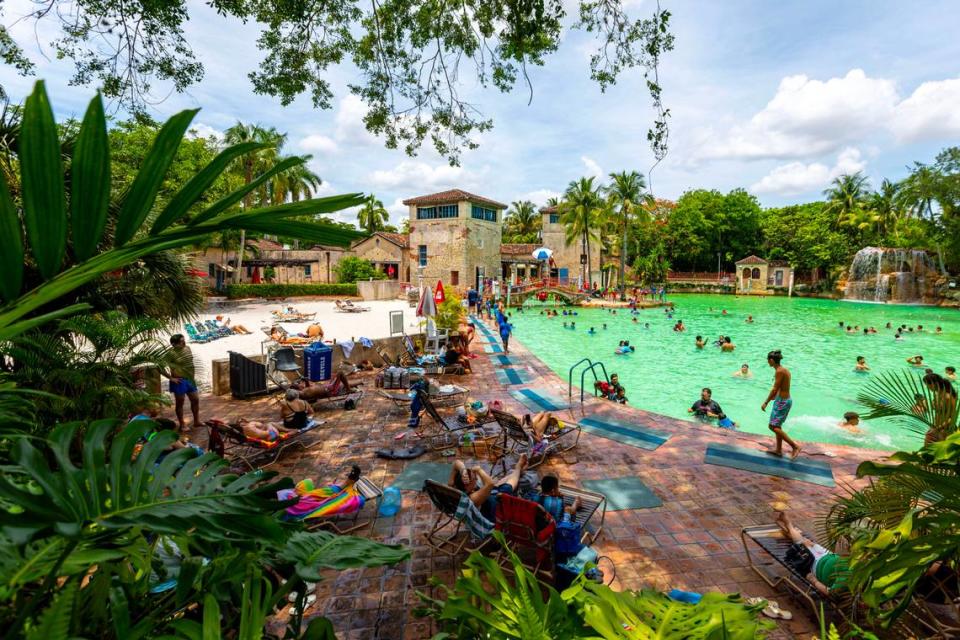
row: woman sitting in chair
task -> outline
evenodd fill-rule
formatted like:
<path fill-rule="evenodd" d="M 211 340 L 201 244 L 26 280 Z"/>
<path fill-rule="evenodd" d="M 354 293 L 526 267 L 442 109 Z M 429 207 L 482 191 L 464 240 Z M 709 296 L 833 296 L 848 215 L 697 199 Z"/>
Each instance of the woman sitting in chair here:
<path fill-rule="evenodd" d="M 549 431 L 555 431 L 561 429 L 563 425 L 561 421 L 549 412 L 544 411 L 531 416 L 527 414 L 523 416 L 523 424 L 529 427 L 535 442 L 541 442 Z"/>
<path fill-rule="evenodd" d="M 300 392 L 295 389 L 290 389 L 286 391 L 284 400 L 281 406 L 281 415 L 284 427 L 293 430 L 301 430 L 307 427 L 309 421 L 309 417 L 313 412 L 311 405 L 300 397 Z"/>

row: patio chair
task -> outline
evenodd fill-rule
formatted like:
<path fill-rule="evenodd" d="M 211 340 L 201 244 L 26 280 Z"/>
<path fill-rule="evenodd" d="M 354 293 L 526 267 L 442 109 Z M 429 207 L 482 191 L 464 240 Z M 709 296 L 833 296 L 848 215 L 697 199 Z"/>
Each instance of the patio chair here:
<path fill-rule="evenodd" d="M 448 407 L 461 405 L 470 390 L 464 387 L 456 385 L 449 385 L 455 388 L 451 391 L 435 393 L 430 393 L 429 397 L 435 407 Z M 390 401 L 397 407 L 403 409 L 409 409 L 411 398 L 407 392 L 391 392 L 381 389 L 378 391 L 380 396 Z"/>
<path fill-rule="evenodd" d="M 508 494 L 500 494 L 497 499 L 496 522 L 496 529 L 502 532 L 509 548 L 533 574 L 553 581 L 556 576 L 554 552 L 554 535 L 556 528 L 556 523 L 552 516 L 538 503 Z M 512 565 L 507 554 L 502 551 L 497 555 L 503 569 L 510 570 Z"/>
<path fill-rule="evenodd" d="M 220 420 L 212 419 L 204 422 L 209 431 L 209 438 L 211 443 L 217 442 L 220 455 L 232 462 L 238 462 L 238 468 L 250 471 L 272 465 L 290 447 L 297 446 L 304 450 L 310 446 L 304 443 L 307 434 L 325 422 L 313 420 L 304 428 L 298 431 L 283 433 L 277 440 L 269 441 L 247 437 L 239 424 L 229 424 Z M 211 450 L 215 449 L 211 444 Z"/>
<path fill-rule="evenodd" d="M 487 545 L 490 539 L 488 536 L 480 540 L 472 539 L 469 528 L 463 519 L 458 518 L 458 508 L 462 498 L 470 499 L 464 492 L 433 480 L 428 479 L 424 481 L 423 490 L 437 509 L 438 514 L 430 529 L 424 534 L 427 544 L 436 551 L 452 557 L 462 552 L 470 552 L 481 549 Z"/>
<path fill-rule="evenodd" d="M 297 364 L 294 349 L 290 346 L 283 346 L 272 350 L 269 354 L 268 359 L 267 376 L 277 385 L 282 388 L 287 388 L 293 382 L 298 382 L 304 379 L 299 365 Z M 288 374 L 295 373 L 295 377 L 291 380 Z"/>
<path fill-rule="evenodd" d="M 373 524 L 376 520 L 378 515 L 379 501 L 383 494 L 382 488 L 363 474 L 353 485 L 364 501 L 363 507 L 352 514 L 339 515 L 323 518 L 309 519 L 305 521 L 308 530 L 327 528 L 341 535 L 348 534 Z M 360 516 L 364 511 L 368 512 L 362 520 Z"/>
<path fill-rule="evenodd" d="M 846 623 L 854 622 L 851 616 L 853 605 L 849 592 L 826 595 L 822 594 L 805 575 L 802 575 L 786 561 L 787 550 L 793 545 L 791 541 L 776 524 L 770 524 L 741 528 L 741 539 L 749 566 L 771 587 L 775 589 L 783 585 L 802 602 L 809 606 L 817 620 L 823 622 L 821 615 L 826 616 L 826 622 L 837 618 Z M 755 557 L 757 550 L 761 551 L 771 562 Z M 755 553 L 750 553 L 753 546 Z"/>
<path fill-rule="evenodd" d="M 392 357 L 386 353 L 382 346 L 379 344 L 375 344 L 374 348 L 383 363 L 383 369 L 392 366 L 400 366 L 400 356 Z"/>
<path fill-rule="evenodd" d="M 563 426 L 558 430 L 544 434 L 543 438 L 539 443 L 535 442 L 532 434 L 524 427 L 517 416 L 491 408 L 490 412 L 500 426 L 504 436 L 502 446 L 504 455 L 527 453 L 529 460 L 529 466 L 533 468 L 544 462 L 549 455 L 556 454 L 561 454 L 577 446 L 582 430 L 579 424 L 568 422 L 563 422 Z"/>
<path fill-rule="evenodd" d="M 581 544 L 592 545 L 599 537 L 603 530 L 607 501 L 606 497 L 602 494 L 581 489 L 562 485 L 559 490 L 565 507 L 571 507 L 576 499 L 580 498 L 580 505 L 573 519 L 580 525 L 582 533 Z M 590 523 L 599 512 L 599 522 Z M 588 526 L 592 526 L 594 530 L 588 532 Z"/>
<path fill-rule="evenodd" d="M 371 308 L 355 305 L 351 301 L 343 300 L 335 300 L 336 311 L 348 313 L 357 313 L 369 311 Z"/>

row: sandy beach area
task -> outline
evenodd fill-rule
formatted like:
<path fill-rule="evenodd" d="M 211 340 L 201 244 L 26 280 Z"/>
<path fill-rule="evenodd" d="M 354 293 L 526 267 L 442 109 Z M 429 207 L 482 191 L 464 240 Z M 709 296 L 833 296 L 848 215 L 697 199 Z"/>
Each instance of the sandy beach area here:
<path fill-rule="evenodd" d="M 419 321 L 413 308 L 404 300 L 372 301 L 367 302 L 355 301 L 357 305 L 369 307 L 370 311 L 358 313 L 345 313 L 337 311 L 333 299 L 323 300 L 287 302 L 251 302 L 223 308 L 209 308 L 200 316 L 200 320 L 209 320 L 219 315 L 230 319 L 232 325 L 242 325 L 254 333 L 247 335 L 236 334 L 205 343 L 188 342 L 197 364 L 197 382 L 201 389 L 209 389 L 211 383 L 210 364 L 211 360 L 228 358 L 228 351 L 234 351 L 247 355 L 255 355 L 265 352 L 263 342 L 268 338 L 261 328 L 274 324 L 270 311 L 292 306 L 303 313 L 317 313 L 313 321 L 299 323 L 285 322 L 279 324 L 292 334 L 304 332 L 309 324 L 314 322 L 320 325 L 324 332 L 324 341 L 358 340 L 362 337 L 373 339 L 389 337 L 389 312 L 399 310 L 403 312 L 405 333 L 416 333 L 419 329 Z M 186 334 L 180 326 L 180 332 Z"/>

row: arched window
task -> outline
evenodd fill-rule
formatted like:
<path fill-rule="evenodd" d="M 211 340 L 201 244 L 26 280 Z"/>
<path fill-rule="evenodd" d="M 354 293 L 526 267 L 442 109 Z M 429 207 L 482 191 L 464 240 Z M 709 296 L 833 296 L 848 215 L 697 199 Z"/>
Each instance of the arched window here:
<path fill-rule="evenodd" d="M 759 279 L 760 277 L 760 269 L 758 268 L 753 268 L 751 277 L 754 279 Z"/>

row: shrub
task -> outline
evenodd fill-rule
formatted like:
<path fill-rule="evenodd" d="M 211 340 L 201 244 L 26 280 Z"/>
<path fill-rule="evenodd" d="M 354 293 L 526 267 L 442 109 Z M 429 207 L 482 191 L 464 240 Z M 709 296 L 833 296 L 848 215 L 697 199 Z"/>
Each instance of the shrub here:
<path fill-rule="evenodd" d="M 226 287 L 227 296 L 232 299 L 253 297 L 272 298 L 280 298 L 298 296 L 314 296 L 327 295 L 354 296 L 358 295 L 356 284 L 231 284 Z"/>
<path fill-rule="evenodd" d="M 387 275 L 376 269 L 372 263 L 368 260 L 353 256 L 349 256 L 341 259 L 334 268 L 338 276 L 339 283 L 353 283 L 359 280 L 367 280 L 371 279 L 376 280 L 386 279 Z"/>
<path fill-rule="evenodd" d="M 444 294 L 445 298 L 444 302 L 438 305 L 436 320 L 436 324 L 439 329 L 455 330 L 458 328 L 463 311 L 461 299 L 454 288 L 450 287 L 444 287 Z"/>

